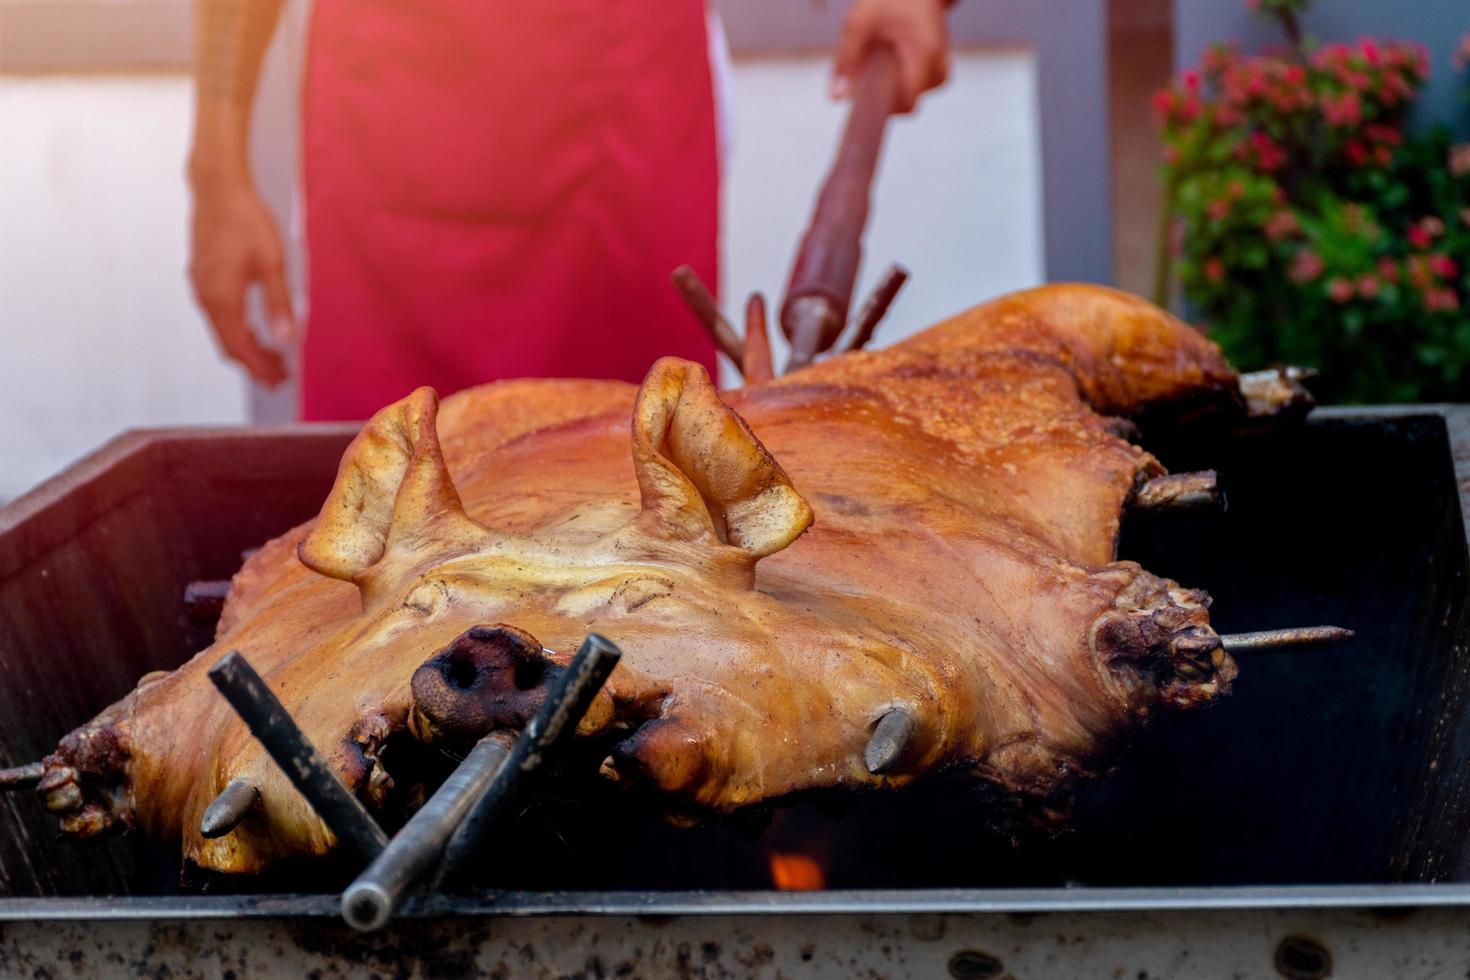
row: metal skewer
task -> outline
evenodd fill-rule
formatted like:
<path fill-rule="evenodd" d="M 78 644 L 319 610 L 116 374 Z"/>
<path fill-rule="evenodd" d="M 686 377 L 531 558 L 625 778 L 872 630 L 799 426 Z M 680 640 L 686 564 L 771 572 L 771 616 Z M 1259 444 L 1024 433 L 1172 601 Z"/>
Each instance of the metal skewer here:
<path fill-rule="evenodd" d="M 588 635 L 567 670 L 518 740 L 508 761 L 465 820 L 456 829 L 445 850 L 443 859 L 435 877 L 435 887 L 442 887 L 478 849 L 484 836 L 500 810 L 510 798 L 520 778 L 539 768 L 548 752 L 576 727 L 623 654 L 614 644 L 597 633 Z"/>
<path fill-rule="evenodd" d="M 200 833 L 204 838 L 215 838 L 224 836 L 234 830 L 248 815 L 260 799 L 260 792 L 252 783 L 243 779 L 232 779 L 206 808 L 201 818 Z"/>
<path fill-rule="evenodd" d="M 742 372 L 747 384 L 757 384 L 770 381 L 775 377 L 769 338 L 765 297 L 758 291 L 751 294 L 747 301 L 745 317 L 745 334 L 742 364 Z"/>
<path fill-rule="evenodd" d="M 1354 630 L 1333 626 L 1302 627 L 1221 635 L 1219 640 L 1230 655 L 1291 647 L 1325 645 L 1351 639 L 1355 634 Z"/>
<path fill-rule="evenodd" d="M 45 773 L 45 765 L 39 761 L 25 765 L 0 770 L 0 792 L 29 788 L 38 783 Z"/>
<path fill-rule="evenodd" d="M 330 768 L 262 679 L 238 651 L 232 651 L 208 671 L 209 677 L 267 751 L 335 835 L 364 858 L 374 858 L 388 843 L 387 835 L 358 800 Z"/>
<path fill-rule="evenodd" d="M 688 264 L 679 266 L 671 275 L 671 281 L 688 307 L 715 341 L 718 348 L 739 368 L 743 364 L 743 345 L 734 328 L 719 310 L 716 300 L 694 270 Z"/>
<path fill-rule="evenodd" d="M 897 263 L 891 263 L 883 277 L 860 308 L 855 320 L 856 328 L 845 350 L 859 350 L 866 347 L 899 292 L 909 277 L 909 270 Z"/>
<path fill-rule="evenodd" d="M 1224 496 L 1219 486 L 1217 473 L 1213 470 L 1163 475 L 1150 480 L 1137 489 L 1129 503 L 1129 507 L 1136 510 L 1186 510 L 1223 507 Z"/>
<path fill-rule="evenodd" d="M 192 621 L 204 623 L 216 623 L 219 619 L 233 582 L 227 578 L 223 580 L 201 580 L 190 582 L 186 585 L 183 595 L 183 602 L 186 613 Z"/>
<path fill-rule="evenodd" d="M 431 867 L 453 832 L 504 764 L 513 744 L 513 733 L 496 731 L 482 738 L 466 758 L 369 866 L 343 893 L 340 912 L 350 925 L 361 931 L 377 930 L 388 922 L 406 890 Z"/>
<path fill-rule="evenodd" d="M 474 853 L 485 830 L 524 777 L 539 767 L 547 752 L 564 733 L 574 730 L 622 654 L 602 636 L 589 635 L 564 673 L 547 693 L 546 699 L 518 739 L 504 731 L 485 736 L 430 799 L 342 895 L 341 910 L 345 921 L 362 932 L 385 926 L 409 889 L 443 856 L 438 876 L 441 880 Z"/>
<path fill-rule="evenodd" d="M 897 706 L 885 713 L 877 723 L 864 752 L 864 763 L 869 772 L 875 775 L 884 774 L 897 762 L 915 730 L 915 719 L 905 707 Z"/>

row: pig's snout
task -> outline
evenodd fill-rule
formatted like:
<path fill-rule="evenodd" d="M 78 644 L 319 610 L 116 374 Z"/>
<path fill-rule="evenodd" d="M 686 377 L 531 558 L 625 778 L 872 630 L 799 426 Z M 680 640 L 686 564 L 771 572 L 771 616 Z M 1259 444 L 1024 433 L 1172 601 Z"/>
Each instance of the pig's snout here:
<path fill-rule="evenodd" d="M 423 742 L 472 741 L 497 728 L 523 729 L 545 698 L 547 685 L 563 668 L 550 661 L 539 642 L 525 631 L 503 625 L 472 627 L 426 661 L 414 674 L 411 681 L 412 705 L 410 722 L 414 735 Z"/>

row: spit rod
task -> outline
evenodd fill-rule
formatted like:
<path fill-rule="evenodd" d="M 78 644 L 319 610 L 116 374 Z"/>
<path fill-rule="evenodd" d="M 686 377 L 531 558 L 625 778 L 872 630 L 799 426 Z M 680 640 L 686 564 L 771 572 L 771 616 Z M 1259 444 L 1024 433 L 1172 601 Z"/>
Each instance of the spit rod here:
<path fill-rule="evenodd" d="M 45 773 L 45 765 L 39 761 L 29 764 L 6 769 L 0 769 L 0 793 L 9 790 L 29 788 L 38 783 Z"/>
<path fill-rule="evenodd" d="M 908 269 L 897 263 L 891 263 L 878 284 L 860 308 L 855 320 L 856 325 L 852 337 L 847 346 L 846 350 L 861 350 L 870 342 L 878 326 L 909 276 Z"/>
<path fill-rule="evenodd" d="M 493 821 L 512 796 L 521 778 L 540 767 L 547 753 L 575 729 L 621 657 L 621 652 L 615 644 L 598 634 L 591 632 L 512 750 L 510 757 L 450 839 L 435 878 L 435 887 L 441 887 L 473 856 Z"/>
<path fill-rule="evenodd" d="M 501 730 L 482 737 L 465 759 L 358 878 L 346 889 L 341 900 L 341 915 L 351 926 L 362 931 L 374 931 L 387 923 L 407 890 L 432 866 L 452 834 L 504 764 L 515 742 L 512 733 Z"/>
<path fill-rule="evenodd" d="M 259 675 L 238 651 L 231 651 L 208 671 L 209 678 L 288 777 L 334 834 L 366 860 L 374 858 L 388 843 L 387 835 L 353 794 L 339 779 Z"/>
<path fill-rule="evenodd" d="M 671 281 L 689 309 L 715 342 L 719 350 L 723 353 L 738 367 L 742 366 L 743 354 L 743 344 L 733 327 L 720 311 L 714 297 L 694 270 L 688 264 L 677 267 L 671 275 Z"/>
<path fill-rule="evenodd" d="M 1352 630 L 1334 626 L 1319 626 L 1315 627 L 1301 627 L 1221 635 L 1220 639 L 1226 651 L 1232 655 L 1244 652 L 1252 652 L 1289 647 L 1327 645 L 1352 638 L 1356 634 Z"/>
<path fill-rule="evenodd" d="M 545 700 L 520 737 L 500 730 L 483 737 L 446 781 L 343 894 L 341 904 L 342 918 L 359 931 L 373 931 L 387 924 L 410 889 L 438 862 L 440 879 L 473 854 L 484 831 L 522 780 L 539 766 L 546 753 L 563 733 L 575 729 L 621 655 L 615 646 L 594 633 L 587 638 L 567 668 L 549 689 Z"/>

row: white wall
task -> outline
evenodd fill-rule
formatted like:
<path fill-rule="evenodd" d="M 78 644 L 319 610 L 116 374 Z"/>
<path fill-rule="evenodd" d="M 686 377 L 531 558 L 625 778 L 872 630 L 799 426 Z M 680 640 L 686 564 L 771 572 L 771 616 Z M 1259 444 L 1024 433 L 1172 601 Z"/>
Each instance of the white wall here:
<path fill-rule="evenodd" d="M 123 429 L 143 425 L 242 422 L 245 417 L 245 394 L 239 376 L 221 363 L 194 308 L 184 277 L 187 210 L 183 169 L 191 96 L 185 75 L 154 76 L 0 77 L 0 323 L 0 500 L 16 496 Z"/>
<path fill-rule="evenodd" d="M 958 52 L 949 84 L 925 98 L 918 114 L 890 124 L 873 204 L 857 298 L 864 296 L 891 260 L 905 264 L 913 274 L 879 331 L 874 346 L 883 346 L 1002 292 L 1039 284 L 1044 277 L 1039 134 L 1034 57 L 1021 49 Z M 739 316 L 749 291 L 761 289 L 774 308 L 784 287 L 795 247 L 810 215 L 815 192 L 830 163 L 847 109 L 825 98 L 830 57 L 815 53 L 805 58 L 738 60 L 734 67 L 734 142 L 725 180 L 722 300 L 728 316 Z M 776 362 L 784 363 L 784 344 Z"/>

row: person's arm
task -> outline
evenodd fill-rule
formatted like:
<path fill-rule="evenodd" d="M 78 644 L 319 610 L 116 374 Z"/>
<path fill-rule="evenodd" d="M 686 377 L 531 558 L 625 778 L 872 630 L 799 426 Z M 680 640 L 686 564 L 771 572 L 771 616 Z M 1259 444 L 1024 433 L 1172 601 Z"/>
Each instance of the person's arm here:
<path fill-rule="evenodd" d="M 865 52 L 872 44 L 887 43 L 895 50 L 899 67 L 899 82 L 894 111 L 904 113 L 912 111 L 920 95 L 942 84 L 947 78 L 949 67 L 949 48 L 946 16 L 948 0 L 856 0 L 844 23 L 834 66 L 832 91 L 835 98 L 845 97 L 860 70 Z"/>
<path fill-rule="evenodd" d="M 285 271 L 285 253 L 275 221 L 256 190 L 249 166 L 249 135 L 252 104 L 264 54 L 280 15 L 282 0 L 196 0 L 196 118 L 187 170 L 194 203 L 188 276 L 222 350 L 260 383 L 274 387 L 287 377 L 282 355 L 264 346 L 246 320 L 246 293 L 252 282 L 261 284 L 272 332 L 283 345 L 292 342 L 294 322 Z"/>

